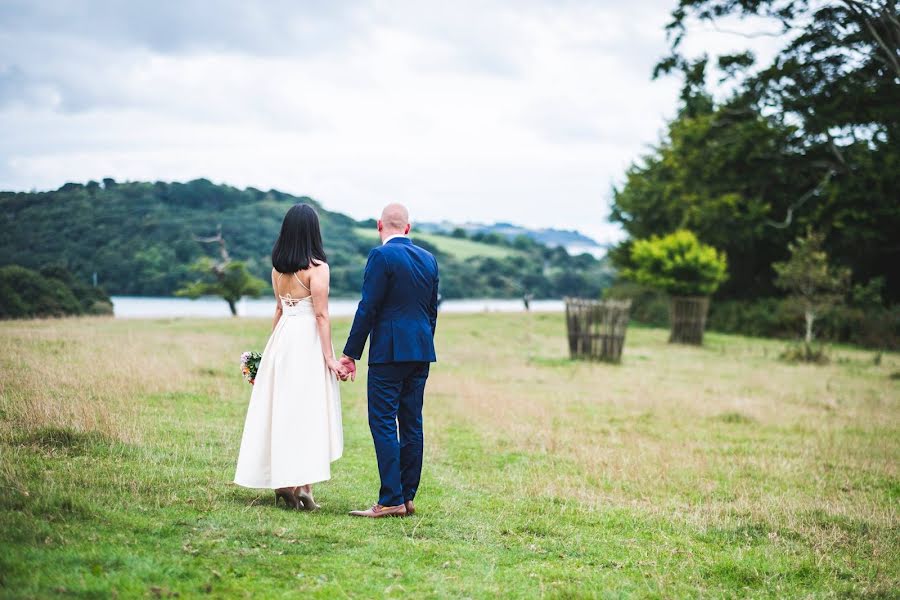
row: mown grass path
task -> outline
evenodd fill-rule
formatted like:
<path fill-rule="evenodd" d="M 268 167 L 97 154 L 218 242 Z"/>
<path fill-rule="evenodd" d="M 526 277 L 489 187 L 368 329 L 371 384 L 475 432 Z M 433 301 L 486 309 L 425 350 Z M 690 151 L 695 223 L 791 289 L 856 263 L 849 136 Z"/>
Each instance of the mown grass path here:
<path fill-rule="evenodd" d="M 622 366 L 579 364 L 566 360 L 561 315 L 443 315 L 439 327 L 439 354 L 426 397 L 426 466 L 415 518 L 372 521 L 345 516 L 376 499 L 377 473 L 365 416 L 364 377 L 343 388 L 346 449 L 329 482 L 316 488 L 322 511 L 311 514 L 275 509 L 272 495 L 230 485 L 249 391 L 236 369 L 239 353 L 264 344 L 269 325 L 261 320 L 116 321 L 103 319 L 3 323 L 0 400 L 0 595 L 7 597 L 197 597 L 566 597 L 893 597 L 900 585 L 897 463 L 900 456 L 900 357 L 838 347 L 833 364 L 823 367 L 789 366 L 776 361 L 781 342 L 711 335 L 705 348 L 671 347 L 661 330 L 631 328 Z M 349 324 L 338 322 L 334 339 L 341 340 Z"/>

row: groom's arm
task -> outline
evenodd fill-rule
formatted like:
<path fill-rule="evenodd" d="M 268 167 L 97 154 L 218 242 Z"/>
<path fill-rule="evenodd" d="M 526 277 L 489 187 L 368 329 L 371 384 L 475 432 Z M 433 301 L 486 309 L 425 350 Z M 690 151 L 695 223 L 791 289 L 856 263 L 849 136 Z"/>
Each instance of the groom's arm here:
<path fill-rule="evenodd" d="M 373 249 L 369 255 L 365 270 L 362 291 L 362 297 L 357 309 L 343 353 L 345 355 L 356 360 L 360 360 L 366 340 L 371 331 L 387 290 L 388 269 L 386 260 L 379 249 Z"/>
<path fill-rule="evenodd" d="M 438 266 L 435 259 L 435 270 L 432 294 L 429 307 L 430 311 L 430 319 L 432 335 L 433 337 L 435 335 L 438 312 L 439 296 L 439 283 Z"/>

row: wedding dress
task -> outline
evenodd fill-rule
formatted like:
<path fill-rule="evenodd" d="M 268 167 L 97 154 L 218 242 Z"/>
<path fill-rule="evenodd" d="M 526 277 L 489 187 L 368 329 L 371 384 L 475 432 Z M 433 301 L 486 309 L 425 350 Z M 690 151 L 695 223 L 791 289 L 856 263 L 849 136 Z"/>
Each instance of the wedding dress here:
<path fill-rule="evenodd" d="M 316 483 L 330 479 L 330 463 L 342 457 L 343 445 L 340 393 L 337 377 L 327 368 L 322 352 L 311 295 L 299 298 L 279 296 L 283 312 L 264 349 L 253 387 L 245 422 L 234 482 L 245 487 L 274 489 Z M 296 279 L 304 289 L 309 290 L 294 272 Z"/>

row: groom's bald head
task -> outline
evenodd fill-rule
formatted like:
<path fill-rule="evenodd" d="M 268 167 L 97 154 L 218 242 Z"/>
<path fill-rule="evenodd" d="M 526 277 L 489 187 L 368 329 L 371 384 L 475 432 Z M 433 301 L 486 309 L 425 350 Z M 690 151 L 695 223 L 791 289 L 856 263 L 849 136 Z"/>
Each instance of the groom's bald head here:
<path fill-rule="evenodd" d="M 408 209 L 400 203 L 391 203 L 384 208 L 382 213 L 381 218 L 378 222 L 378 229 L 383 240 L 392 235 L 404 235 L 408 233 L 410 229 Z"/>

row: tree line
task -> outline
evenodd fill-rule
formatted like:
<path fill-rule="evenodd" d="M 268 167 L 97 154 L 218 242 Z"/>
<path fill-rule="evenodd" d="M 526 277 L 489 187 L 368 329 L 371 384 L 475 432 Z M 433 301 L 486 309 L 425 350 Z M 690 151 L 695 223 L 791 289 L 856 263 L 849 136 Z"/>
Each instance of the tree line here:
<path fill-rule="evenodd" d="M 900 58 L 900 3 L 891 0 L 811 2 L 783 0 L 680 0 L 667 27 L 672 51 L 657 64 L 654 77 L 676 73 L 682 82 L 678 111 L 660 142 L 628 169 L 624 184 L 614 190 L 611 216 L 629 235 L 611 254 L 614 265 L 624 272 L 636 269 L 634 247 L 640 241 L 686 229 L 727 256 L 727 273 L 711 308 L 710 325 L 724 330 L 767 335 L 787 335 L 798 313 L 782 301 L 788 294 L 775 267 L 791 258 L 791 248 L 811 234 L 835 268 L 848 275 L 843 297 L 822 320 L 824 331 L 835 338 L 891 346 L 900 344 L 900 268 Z M 684 54 L 683 43 L 695 27 L 717 27 L 722 18 L 755 16 L 763 29 L 742 35 L 772 35 L 783 44 L 771 62 L 760 63 L 750 51 L 717 56 Z M 663 320 L 663 311 L 647 292 L 632 288 L 637 314 L 651 321 Z M 730 91 L 722 98 L 714 98 L 707 83 L 717 73 Z"/>
<path fill-rule="evenodd" d="M 112 295 L 170 296 L 198 281 L 197 261 L 216 259 L 217 248 L 197 240 L 221 232 L 232 258 L 245 264 L 248 273 L 269 285 L 270 252 L 286 210 L 297 201 L 312 204 L 319 214 L 332 276 L 332 295 L 356 297 L 360 288 L 365 261 L 374 241 L 354 233 L 354 228 L 371 224 L 325 209 L 312 198 L 294 196 L 276 190 L 240 189 L 200 179 L 184 183 L 117 182 L 106 178 L 101 182 L 69 183 L 56 190 L 43 192 L 0 192 L 0 223 L 5 233 L 0 240 L 0 265 L 19 265 L 36 271 L 50 266 L 65 270 L 80 282 L 91 282 L 96 274 L 99 285 Z M 541 299 L 568 295 L 597 296 L 612 277 L 608 265 L 587 255 L 569 256 L 563 249 L 547 247 L 525 238 L 509 240 L 498 236 L 476 236 L 483 243 L 502 245 L 515 249 L 506 258 L 476 257 L 463 260 L 420 241 L 439 257 L 441 268 L 441 292 L 444 298 L 489 297 L 520 297 L 529 293 Z"/>

